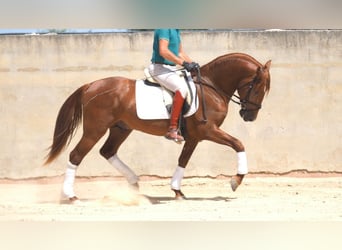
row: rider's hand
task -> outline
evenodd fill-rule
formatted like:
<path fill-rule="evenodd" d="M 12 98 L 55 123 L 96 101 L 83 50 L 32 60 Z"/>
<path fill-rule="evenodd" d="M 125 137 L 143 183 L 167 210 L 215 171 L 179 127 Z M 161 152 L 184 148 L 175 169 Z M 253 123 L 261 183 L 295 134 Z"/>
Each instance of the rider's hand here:
<path fill-rule="evenodd" d="M 194 62 L 189 63 L 185 61 L 184 61 L 182 65 L 188 72 L 190 72 L 196 69 L 199 69 L 200 67 L 198 63 Z"/>

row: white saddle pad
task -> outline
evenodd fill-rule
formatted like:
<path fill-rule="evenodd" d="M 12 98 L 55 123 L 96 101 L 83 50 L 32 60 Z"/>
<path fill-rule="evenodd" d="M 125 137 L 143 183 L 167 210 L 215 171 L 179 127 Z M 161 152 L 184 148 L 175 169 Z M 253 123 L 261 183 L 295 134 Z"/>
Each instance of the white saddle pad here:
<path fill-rule="evenodd" d="M 171 105 L 173 100 L 172 95 L 168 91 L 161 87 L 151 86 L 145 84 L 143 80 L 136 80 L 136 106 L 137 114 L 140 119 L 145 119 L 149 120 L 154 119 L 169 119 L 170 115 L 166 107 L 167 105 Z M 194 82 L 191 80 L 189 83 L 190 88 L 194 97 L 191 102 L 189 110 L 182 116 L 186 117 L 190 116 L 196 112 L 198 108 L 198 98 L 196 88 Z"/>

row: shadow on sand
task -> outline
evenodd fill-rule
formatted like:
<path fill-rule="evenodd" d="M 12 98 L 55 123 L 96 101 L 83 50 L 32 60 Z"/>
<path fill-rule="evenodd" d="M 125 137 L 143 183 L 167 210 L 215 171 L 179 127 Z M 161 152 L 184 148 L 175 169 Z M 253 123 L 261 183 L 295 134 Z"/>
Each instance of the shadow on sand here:
<path fill-rule="evenodd" d="M 89 204 L 93 203 L 110 204 L 133 205 L 145 204 L 144 200 L 145 201 L 150 204 L 154 205 L 159 204 L 164 204 L 170 202 L 175 202 L 198 201 L 212 201 L 225 202 L 229 202 L 237 198 L 219 196 L 213 197 L 187 197 L 183 200 L 177 200 L 172 196 L 152 196 L 141 194 L 134 194 L 136 195 L 124 196 L 107 196 L 101 199 L 82 199 L 75 203 L 68 200 L 60 200 L 59 203 L 62 204 Z"/>
<path fill-rule="evenodd" d="M 235 199 L 237 198 L 224 197 L 220 196 L 212 197 L 186 197 L 186 199 L 182 200 L 175 200 L 175 198 L 174 197 L 158 196 L 152 196 L 144 195 L 146 199 L 148 199 L 149 200 L 151 204 L 161 204 L 166 202 L 175 201 L 216 201 L 220 201 L 229 202 Z"/>

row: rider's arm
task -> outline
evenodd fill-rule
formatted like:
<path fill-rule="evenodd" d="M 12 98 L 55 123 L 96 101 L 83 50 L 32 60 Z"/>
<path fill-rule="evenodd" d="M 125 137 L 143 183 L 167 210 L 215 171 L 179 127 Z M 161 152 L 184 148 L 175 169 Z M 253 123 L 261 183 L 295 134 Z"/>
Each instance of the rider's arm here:
<path fill-rule="evenodd" d="M 162 57 L 176 64 L 181 65 L 182 65 L 184 61 L 191 62 L 191 61 L 186 60 L 189 59 L 185 54 L 186 53 L 179 53 L 179 56 L 177 56 L 173 53 L 168 48 L 169 41 L 165 39 L 160 39 L 159 42 L 159 52 Z M 182 47 L 180 44 L 180 52 L 182 51 Z"/>

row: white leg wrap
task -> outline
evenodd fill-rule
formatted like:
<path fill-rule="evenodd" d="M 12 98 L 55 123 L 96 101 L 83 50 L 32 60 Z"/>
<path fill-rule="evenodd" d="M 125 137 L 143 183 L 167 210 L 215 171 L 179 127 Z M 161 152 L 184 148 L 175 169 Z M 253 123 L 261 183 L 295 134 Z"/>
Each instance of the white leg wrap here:
<path fill-rule="evenodd" d="M 116 168 L 118 172 L 120 172 L 127 180 L 129 184 L 133 184 L 137 183 L 139 179 L 137 175 L 124 163 L 120 160 L 116 154 L 115 155 L 109 158 L 108 161 L 108 162 Z"/>
<path fill-rule="evenodd" d="M 175 171 L 172 178 L 171 183 L 171 188 L 176 190 L 180 190 L 181 186 L 181 182 L 184 176 L 184 174 L 185 168 L 183 168 L 179 166 L 178 166 Z"/>
<path fill-rule="evenodd" d="M 238 169 L 237 173 L 240 174 L 244 175 L 248 173 L 247 158 L 246 153 L 244 152 L 239 152 L 237 153 L 238 159 Z"/>
<path fill-rule="evenodd" d="M 73 163 L 68 162 L 68 165 L 65 173 L 65 177 L 63 185 L 63 192 L 66 197 L 71 198 L 75 196 L 74 189 L 74 184 L 75 180 L 76 170 L 78 166 L 71 164 Z"/>

